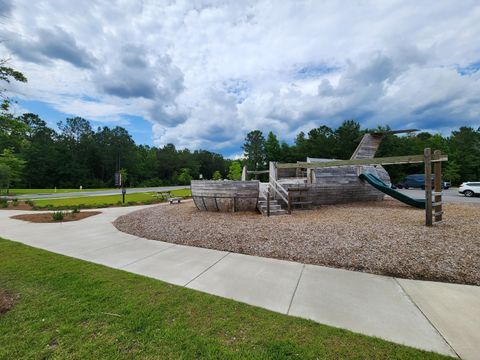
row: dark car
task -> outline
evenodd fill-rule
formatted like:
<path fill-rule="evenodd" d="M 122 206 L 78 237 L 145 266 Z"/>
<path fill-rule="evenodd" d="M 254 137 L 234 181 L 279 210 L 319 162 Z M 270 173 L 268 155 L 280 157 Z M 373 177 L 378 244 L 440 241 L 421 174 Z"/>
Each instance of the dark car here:
<path fill-rule="evenodd" d="M 397 187 L 401 189 L 403 188 L 407 189 L 412 188 L 418 188 L 425 189 L 425 175 L 423 174 L 413 174 L 405 177 L 401 182 L 397 184 Z M 443 189 L 447 189 L 451 186 L 450 182 L 444 181 L 442 179 L 442 187 Z M 433 173 L 432 176 L 432 185 L 433 187 L 435 177 Z"/>

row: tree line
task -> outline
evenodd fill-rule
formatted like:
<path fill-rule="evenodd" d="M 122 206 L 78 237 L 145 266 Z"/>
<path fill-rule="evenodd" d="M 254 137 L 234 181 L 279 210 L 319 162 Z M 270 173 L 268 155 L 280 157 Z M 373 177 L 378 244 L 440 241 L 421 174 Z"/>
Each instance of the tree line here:
<path fill-rule="evenodd" d="M 115 172 L 125 169 L 128 174 L 128 186 L 153 186 L 183 184 L 189 184 L 192 178 L 198 179 L 201 175 L 205 178 L 212 178 L 215 170 L 226 176 L 231 161 L 218 154 L 204 150 L 189 151 L 176 149 L 172 143 L 160 148 L 136 144 L 127 130 L 121 127 L 93 129 L 88 121 L 79 117 L 69 118 L 58 124 L 59 132 L 48 127 L 45 121 L 35 114 L 28 113 L 17 117 L 11 117 L 13 127 L 0 129 L 0 152 L 3 158 L 18 158 L 17 174 L 12 178 L 14 187 L 37 188 L 77 188 L 81 185 L 85 188 L 113 187 Z M 1 113 L 2 122 L 9 114 Z"/>
<path fill-rule="evenodd" d="M 264 134 L 258 130 L 248 133 L 243 148 L 245 152 L 245 163 L 249 169 L 256 170 L 266 169 L 269 161 L 290 162 L 305 161 L 307 157 L 332 159 L 349 159 L 355 150 L 365 133 L 377 131 L 389 131 L 390 127 L 378 127 L 374 129 L 362 129 L 359 123 L 354 120 L 345 120 L 336 130 L 324 125 L 317 128 L 311 129 L 308 133 L 300 132 L 296 137 L 293 144 L 289 145 L 286 141 L 279 141 L 277 135 L 270 131 L 265 138 Z M 461 127 L 447 136 L 425 132 L 412 133 L 401 135 L 387 134 L 382 141 L 375 156 L 381 157 L 423 154 L 424 149 L 428 147 L 434 150 L 439 150 L 448 155 L 450 160 L 445 165 L 443 172 L 444 180 L 448 180 L 455 184 L 465 181 L 480 180 L 480 128 Z M 410 165 L 395 165 L 385 166 L 393 182 L 399 182 L 404 176 L 414 173 L 424 173 L 423 164 Z"/>
<path fill-rule="evenodd" d="M 0 188 L 16 187 L 29 188 L 79 188 L 98 188 L 114 186 L 114 172 L 122 171 L 126 176 L 128 186 L 188 185 L 192 179 L 240 179 L 242 166 L 246 165 L 249 170 L 267 170 L 269 161 L 288 162 L 305 161 L 306 157 L 347 159 L 351 156 L 364 134 L 372 130 L 387 130 L 389 128 L 363 129 L 356 120 L 347 120 L 335 129 L 322 125 L 306 133 L 300 132 L 290 144 L 271 131 L 266 136 L 259 129 L 247 133 L 243 146 L 244 158 L 239 160 L 226 159 L 220 154 L 204 150 L 177 149 L 173 143 L 158 147 L 136 144 L 126 129 L 122 127 L 101 127 L 93 129 L 90 122 L 80 117 L 72 117 L 58 123 L 58 131 L 48 127 L 46 121 L 31 112 L 16 117 L 10 110 L 11 101 L 1 89 L 0 94 L 4 98 L 0 111 Z M 450 156 L 444 172 L 444 178 L 455 183 L 466 180 L 480 180 L 480 128 L 461 127 L 447 136 L 425 132 L 403 136 L 387 135 L 380 146 L 376 156 L 393 156 L 422 154 L 425 147 L 438 149 Z M 393 182 L 399 181 L 406 173 L 423 172 L 421 165 L 387 166 Z M 27 81 L 23 75 L 0 62 L 0 82 Z"/>

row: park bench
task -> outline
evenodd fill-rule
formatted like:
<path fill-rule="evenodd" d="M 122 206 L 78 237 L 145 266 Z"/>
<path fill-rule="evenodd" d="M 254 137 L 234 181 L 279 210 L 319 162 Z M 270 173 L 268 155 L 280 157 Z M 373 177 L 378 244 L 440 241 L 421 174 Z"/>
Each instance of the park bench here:
<path fill-rule="evenodd" d="M 181 203 L 182 198 L 180 197 L 172 197 L 168 199 L 171 205 L 172 204 L 175 202 L 178 203 Z"/>
<path fill-rule="evenodd" d="M 172 196 L 170 192 L 156 192 L 156 196 L 163 200 L 170 199 Z"/>

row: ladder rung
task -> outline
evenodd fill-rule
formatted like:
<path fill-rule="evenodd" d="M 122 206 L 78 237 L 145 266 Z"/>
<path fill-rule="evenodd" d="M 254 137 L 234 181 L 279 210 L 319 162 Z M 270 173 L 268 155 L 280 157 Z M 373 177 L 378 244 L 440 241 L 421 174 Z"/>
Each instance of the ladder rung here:
<path fill-rule="evenodd" d="M 442 220 L 440 221 L 434 221 L 433 223 L 434 225 L 438 224 L 442 224 L 445 222 Z"/>
<path fill-rule="evenodd" d="M 432 202 L 432 207 L 438 206 L 443 204 L 443 202 L 441 201 L 439 202 Z"/>
<path fill-rule="evenodd" d="M 439 196 L 443 195 L 443 192 L 442 191 L 440 192 L 432 192 L 432 195 L 434 196 L 437 195 L 435 196 Z"/>
<path fill-rule="evenodd" d="M 442 215 L 444 212 L 445 211 L 440 211 L 438 212 L 434 212 L 433 215 L 436 216 Z"/>

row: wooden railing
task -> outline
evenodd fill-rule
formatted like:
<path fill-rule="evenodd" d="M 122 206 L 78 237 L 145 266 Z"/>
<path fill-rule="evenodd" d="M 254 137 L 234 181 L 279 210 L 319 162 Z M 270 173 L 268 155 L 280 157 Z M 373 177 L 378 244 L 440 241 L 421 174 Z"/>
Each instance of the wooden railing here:
<path fill-rule="evenodd" d="M 288 207 L 289 202 L 288 201 L 288 193 L 274 178 L 270 176 L 270 181 L 269 186 L 285 203 Z M 283 195 L 282 193 L 283 191 Z"/>

